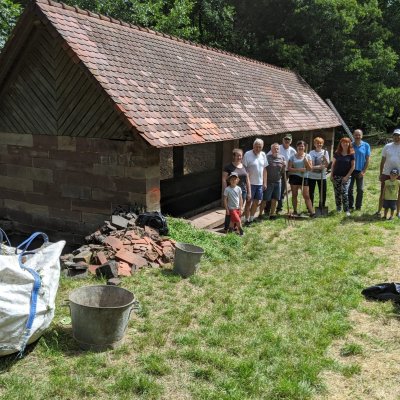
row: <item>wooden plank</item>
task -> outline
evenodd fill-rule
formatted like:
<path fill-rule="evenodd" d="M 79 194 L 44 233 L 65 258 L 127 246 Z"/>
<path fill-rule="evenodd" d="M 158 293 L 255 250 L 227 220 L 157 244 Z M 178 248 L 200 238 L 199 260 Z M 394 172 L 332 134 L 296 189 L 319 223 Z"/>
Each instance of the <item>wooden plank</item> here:
<path fill-rule="evenodd" d="M 22 114 L 21 116 L 18 109 L 18 111 L 14 109 L 13 110 L 12 104 L 9 103 L 13 101 L 9 94 L 4 98 L 4 100 L 2 106 L 3 111 L 6 113 L 13 122 L 14 126 L 16 126 L 18 132 L 28 133 L 32 133 L 32 132 L 29 126 L 26 122 Z"/>
<path fill-rule="evenodd" d="M 97 116 L 93 116 L 91 120 L 92 124 L 92 127 L 89 133 L 90 136 L 102 138 L 108 137 L 108 127 L 111 126 L 115 113 L 113 106 L 107 98 L 105 104 L 109 103 L 108 104 L 102 115 L 98 119 Z"/>
<path fill-rule="evenodd" d="M 37 49 L 39 59 L 41 67 L 46 70 L 49 75 L 51 75 L 51 81 L 55 81 L 56 74 L 55 63 L 54 57 L 51 51 L 53 51 L 50 49 L 45 47 L 41 41 L 39 41 Z"/>
<path fill-rule="evenodd" d="M 65 122 L 64 127 L 65 131 L 71 131 L 75 132 L 75 135 L 80 136 L 86 136 L 82 132 L 82 121 L 87 115 L 94 104 L 98 101 L 98 97 L 92 87 L 89 87 L 89 89 L 85 91 L 73 113 L 71 113 L 67 121 Z"/>
<path fill-rule="evenodd" d="M 121 125 L 121 121 L 120 118 L 116 112 L 114 112 L 111 116 L 108 122 L 112 122 L 110 123 L 105 125 L 105 129 L 103 134 L 99 132 L 99 136 L 95 136 L 98 137 L 105 138 L 109 138 L 113 136 L 113 133 L 117 132 Z"/>
<path fill-rule="evenodd" d="M 43 133 L 43 127 L 40 121 L 35 117 L 35 113 L 31 112 L 33 106 L 30 101 L 26 97 L 24 92 L 19 90 L 18 87 L 14 86 L 13 90 L 17 97 L 13 103 L 9 104 L 22 115 L 22 119 L 28 122 L 32 131 L 31 133 Z"/>
<path fill-rule="evenodd" d="M 87 136 L 96 121 L 96 119 L 100 117 L 102 112 L 104 108 L 103 105 L 107 102 L 103 95 L 102 96 L 96 97 L 90 108 L 86 113 L 80 122 L 80 131 L 77 136 Z"/>
<path fill-rule="evenodd" d="M 75 76 L 71 82 L 66 86 L 70 86 L 72 88 L 69 90 L 67 89 L 64 93 L 61 98 L 62 105 L 61 114 L 58 121 L 60 128 L 64 123 L 65 121 L 78 104 L 80 99 L 84 94 L 89 87 L 89 83 L 85 80 L 83 76 L 78 76 L 80 77 Z"/>
<path fill-rule="evenodd" d="M 0 104 L 0 131 L 14 133 L 18 133 L 18 129 L 15 127 L 10 119 L 8 114 L 3 112 Z"/>
<path fill-rule="evenodd" d="M 65 109 L 60 118 L 58 124 L 60 131 L 64 132 L 68 132 L 67 129 L 73 120 L 77 117 L 76 113 L 79 109 L 80 103 L 82 99 L 87 93 L 90 88 L 90 83 L 88 80 L 84 80 L 84 81 L 74 87 L 74 91 L 71 94 L 67 101 L 68 101 L 69 107 L 65 107 Z"/>
<path fill-rule="evenodd" d="M 14 86 L 12 89 L 12 93 L 8 96 L 8 100 L 7 107 L 9 111 L 16 123 L 18 122 L 23 127 L 22 132 L 27 133 L 33 133 L 33 127 L 31 121 L 27 120 L 24 110 L 19 101 L 19 99 L 15 100 L 16 94 Z"/>
<path fill-rule="evenodd" d="M 59 78 L 61 83 L 57 88 L 57 92 L 60 100 L 64 101 L 68 101 L 68 99 L 76 86 L 80 81 L 83 75 L 84 75 L 82 70 L 76 68 L 76 65 L 73 65 L 73 67 L 68 75 L 64 76 L 63 75 Z"/>
<path fill-rule="evenodd" d="M 25 96 L 30 106 L 27 110 L 28 113 L 34 115 L 34 119 L 39 122 L 43 129 L 43 133 L 52 134 L 57 134 L 57 129 L 55 115 L 55 110 L 51 111 L 47 109 L 43 102 L 42 96 L 38 96 L 39 92 L 35 90 L 34 82 L 30 81 L 31 80 L 24 81 L 21 74 L 20 80 L 22 81 L 20 90 L 21 96 Z M 17 83 L 16 87 L 17 89 L 19 85 Z"/>
<path fill-rule="evenodd" d="M 29 55 L 32 62 L 28 63 L 27 61 L 27 66 L 30 70 L 36 77 L 40 83 L 52 97 L 51 101 L 54 105 L 55 98 L 54 91 L 54 79 L 52 75 L 48 71 L 46 67 L 44 67 L 43 62 L 38 53 L 33 52 Z"/>

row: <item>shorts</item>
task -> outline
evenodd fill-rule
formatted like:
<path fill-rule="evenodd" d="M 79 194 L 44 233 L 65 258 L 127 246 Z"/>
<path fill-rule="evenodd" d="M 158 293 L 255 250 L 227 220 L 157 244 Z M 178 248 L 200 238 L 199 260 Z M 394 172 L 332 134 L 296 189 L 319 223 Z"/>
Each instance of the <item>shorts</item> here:
<path fill-rule="evenodd" d="M 386 181 L 390 179 L 390 175 L 386 175 L 382 174 L 381 177 L 381 193 L 383 193 L 385 184 L 385 180 Z M 397 178 L 397 180 L 400 180 L 400 174 Z"/>
<path fill-rule="evenodd" d="M 263 186 L 261 185 L 251 185 L 251 199 L 254 200 L 262 200 L 263 198 Z"/>
<path fill-rule="evenodd" d="M 289 183 L 290 185 L 299 186 L 309 186 L 308 178 L 304 178 L 304 182 L 303 183 L 303 178 L 297 175 L 290 175 L 289 178 Z"/>
<path fill-rule="evenodd" d="M 231 209 L 229 210 L 230 218 L 231 223 L 240 223 L 241 219 L 241 210 L 239 209 Z"/>
<path fill-rule="evenodd" d="M 272 199 L 279 200 L 280 200 L 281 194 L 281 183 L 280 181 L 278 182 L 268 183 L 266 189 L 263 193 L 263 200 L 266 201 L 271 201 Z"/>
<path fill-rule="evenodd" d="M 397 200 L 383 200 L 383 208 L 385 209 L 396 210 L 397 206 Z"/>
<path fill-rule="evenodd" d="M 241 187 L 242 191 L 242 197 L 243 203 L 246 201 L 247 197 L 247 190 L 242 188 Z"/>

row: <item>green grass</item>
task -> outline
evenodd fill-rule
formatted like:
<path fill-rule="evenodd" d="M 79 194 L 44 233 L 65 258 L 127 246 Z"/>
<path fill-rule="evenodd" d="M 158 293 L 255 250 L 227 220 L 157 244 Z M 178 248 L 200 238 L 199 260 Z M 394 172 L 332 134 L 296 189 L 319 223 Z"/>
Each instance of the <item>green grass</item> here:
<path fill-rule="evenodd" d="M 376 255 L 370 248 L 391 246 L 399 232 L 399 221 L 389 222 L 376 220 L 371 216 L 377 207 L 378 184 L 377 180 L 378 150 L 374 149 L 373 165 L 366 178 L 365 210 L 348 219 L 335 213 L 326 218 L 296 222 L 294 226 L 288 226 L 284 218 L 259 224 L 247 229 L 244 239 L 234 235 L 220 236 L 194 229 L 180 219 L 169 219 L 171 235 L 176 240 L 195 244 L 206 249 L 199 273 L 188 279 L 181 279 L 167 270 L 150 269 L 123 280 L 123 287 L 132 290 L 141 303 L 141 310 L 131 318 L 122 348 L 103 353 L 87 353 L 80 350 L 71 336 L 71 328 L 61 322 L 70 312 L 65 305 L 69 292 L 75 287 L 96 283 L 95 279 L 80 282 L 62 279 L 57 301 L 58 305 L 54 322 L 35 348 L 20 361 L 8 356 L 0 360 L 0 398 L 5 399 L 75 399 L 79 398 L 114 399 L 270 399 L 308 399 L 323 390 L 320 374 L 323 369 L 338 369 L 325 353 L 327 348 L 336 338 L 342 338 L 351 328 L 348 318 L 348 312 L 360 306 L 362 299 L 359 291 L 369 283 L 367 276 L 378 264 L 385 263 L 385 257 Z M 340 367 L 340 373 L 347 377 L 361 372 L 358 363 Z M 362 354 L 362 349 L 356 343 L 347 343 L 342 350 L 347 356 Z M 329 209 L 334 210 L 332 186 L 329 186 Z M 374 312 L 388 314 L 386 308 L 377 308 Z"/>

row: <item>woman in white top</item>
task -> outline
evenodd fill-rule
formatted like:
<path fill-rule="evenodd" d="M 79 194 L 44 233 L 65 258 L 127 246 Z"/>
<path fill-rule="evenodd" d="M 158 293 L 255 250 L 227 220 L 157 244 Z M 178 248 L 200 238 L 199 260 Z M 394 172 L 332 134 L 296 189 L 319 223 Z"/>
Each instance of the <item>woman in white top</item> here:
<path fill-rule="evenodd" d="M 311 217 L 315 217 L 315 212 L 310 199 L 308 181 L 308 173 L 312 168 L 312 164 L 311 157 L 305 153 L 305 147 L 306 145 L 304 141 L 298 141 L 296 145 L 297 153 L 290 158 L 288 163 L 289 179 L 289 183 L 291 187 L 292 195 L 292 203 L 294 211 L 294 214 L 298 214 L 297 209 L 297 203 L 298 191 L 302 189 L 302 194 Z"/>
<path fill-rule="evenodd" d="M 309 173 L 308 179 L 309 187 L 309 191 L 311 202 L 314 206 L 314 197 L 315 187 L 318 183 L 319 199 L 319 207 L 325 207 L 326 199 L 327 188 L 326 179 L 326 169 L 329 163 L 329 155 L 327 151 L 323 149 L 324 139 L 320 137 L 316 137 L 313 142 L 316 150 L 313 150 L 309 153 L 312 160 L 313 165 L 312 169 Z"/>

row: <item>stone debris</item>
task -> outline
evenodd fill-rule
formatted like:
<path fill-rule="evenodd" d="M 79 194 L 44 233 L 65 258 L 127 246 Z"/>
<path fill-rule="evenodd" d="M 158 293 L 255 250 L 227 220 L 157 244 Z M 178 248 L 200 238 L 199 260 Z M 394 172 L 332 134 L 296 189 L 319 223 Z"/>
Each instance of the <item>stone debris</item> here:
<path fill-rule="evenodd" d="M 72 278 L 79 277 L 85 277 L 91 274 L 105 278 L 112 282 L 119 277 L 129 276 L 143 268 L 161 268 L 173 262 L 175 251 L 175 240 L 160 236 L 157 230 L 147 226 L 143 228 L 135 225 L 136 214 L 112 215 L 111 221 L 106 221 L 102 227 L 85 238 L 87 243 L 69 254 L 61 256 L 61 263 L 66 275 Z"/>

